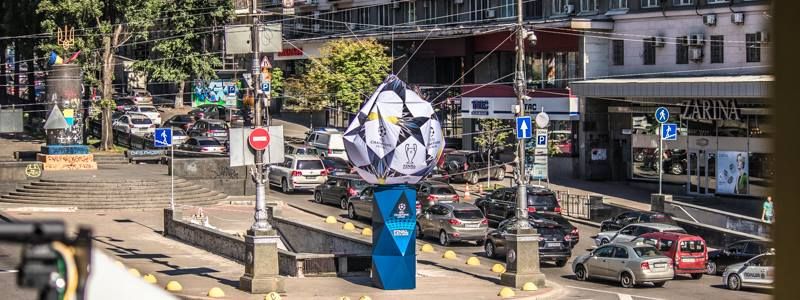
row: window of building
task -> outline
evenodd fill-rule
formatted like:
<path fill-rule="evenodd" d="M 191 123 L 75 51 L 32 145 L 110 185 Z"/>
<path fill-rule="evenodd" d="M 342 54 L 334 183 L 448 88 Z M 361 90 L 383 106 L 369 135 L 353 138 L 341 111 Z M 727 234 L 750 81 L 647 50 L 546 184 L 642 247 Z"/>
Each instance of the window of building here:
<path fill-rule="evenodd" d="M 567 5 L 567 0 L 553 0 L 552 2 L 552 6 L 553 14 L 556 15 L 565 14 L 566 10 L 565 6 Z"/>
<path fill-rule="evenodd" d="M 437 15 L 435 2 L 432 0 L 426 0 L 422 2 L 424 9 L 423 24 L 433 24 L 437 23 L 438 20 L 436 18 Z"/>
<path fill-rule="evenodd" d="M 659 4 L 660 0 L 641 0 L 641 7 L 644 8 L 652 8 L 659 7 Z"/>
<path fill-rule="evenodd" d="M 488 0 L 472 0 L 470 3 L 471 19 L 472 21 L 482 20 L 485 18 L 486 12 L 490 7 L 490 4 Z"/>
<path fill-rule="evenodd" d="M 543 15 L 543 5 L 542 1 L 533 1 L 531 2 L 523 2 L 523 7 L 524 17 L 527 18 L 541 18 Z"/>
<path fill-rule="evenodd" d="M 710 56 L 711 54 L 710 63 L 724 63 L 724 35 L 711 35 L 710 38 Z"/>
<path fill-rule="evenodd" d="M 676 44 L 676 64 L 688 64 L 688 53 L 687 36 L 681 36 L 677 38 L 676 39 L 677 43 Z"/>
<path fill-rule="evenodd" d="M 409 1 L 408 4 L 408 8 L 407 13 L 408 11 L 407 19 L 408 23 L 412 23 L 416 22 L 416 2 L 414 1 Z"/>
<path fill-rule="evenodd" d="M 655 50 L 655 37 L 643 39 L 643 65 L 655 65 L 656 61 Z"/>
<path fill-rule="evenodd" d="M 612 55 L 613 65 L 624 65 L 624 40 L 612 40 Z"/>
<path fill-rule="evenodd" d="M 707 4 L 714 4 L 727 3 L 730 1 L 728 0 L 707 0 Z"/>
<path fill-rule="evenodd" d="M 516 0 L 502 0 L 500 3 L 499 11 L 501 12 L 499 16 L 499 17 L 503 18 L 507 18 L 516 16 L 515 12 L 516 10 Z"/>
<path fill-rule="evenodd" d="M 761 34 L 759 31 L 758 33 L 746 34 L 746 62 L 761 62 Z"/>
<path fill-rule="evenodd" d="M 597 0 L 581 0 L 580 4 L 580 8 L 581 12 L 594 12 L 598 10 L 598 5 Z"/>
<path fill-rule="evenodd" d="M 694 4 L 694 0 L 673 0 L 673 5 L 676 6 L 685 6 L 692 5 Z"/>
<path fill-rule="evenodd" d="M 628 7 L 628 0 L 610 0 L 609 5 L 609 9 L 627 9 Z"/>

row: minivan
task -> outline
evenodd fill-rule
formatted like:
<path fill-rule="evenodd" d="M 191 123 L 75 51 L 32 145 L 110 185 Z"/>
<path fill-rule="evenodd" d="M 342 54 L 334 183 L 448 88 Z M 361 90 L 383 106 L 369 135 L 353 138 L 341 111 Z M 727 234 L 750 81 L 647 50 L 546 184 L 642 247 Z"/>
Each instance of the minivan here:
<path fill-rule="evenodd" d="M 667 232 L 653 232 L 642 235 L 633 241 L 641 241 L 654 246 L 664 255 L 674 259 L 673 263 L 675 274 L 686 274 L 690 275 L 692 279 L 700 279 L 706 271 L 706 264 L 708 260 L 708 254 L 705 240 L 698 236 L 686 234 Z"/>
<path fill-rule="evenodd" d="M 305 141 L 308 144 L 319 150 L 320 156 L 324 157 L 326 156 L 339 157 L 344 159 L 348 159 L 344 146 L 343 133 L 339 131 L 329 130 L 323 131 L 313 131 L 308 134 Z"/>

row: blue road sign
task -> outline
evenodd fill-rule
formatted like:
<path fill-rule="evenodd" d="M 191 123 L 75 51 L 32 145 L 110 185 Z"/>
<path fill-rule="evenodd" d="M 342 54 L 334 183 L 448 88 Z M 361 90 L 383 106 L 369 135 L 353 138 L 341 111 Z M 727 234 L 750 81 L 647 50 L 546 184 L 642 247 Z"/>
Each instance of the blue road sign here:
<path fill-rule="evenodd" d="M 157 147 L 168 147 L 172 145 L 172 129 L 170 128 L 157 128 L 155 129 L 154 140 L 154 146 Z"/>
<path fill-rule="evenodd" d="M 665 107 L 660 107 L 656 109 L 655 116 L 656 120 L 660 123 L 665 123 L 668 121 L 669 117 L 669 110 Z"/>
<path fill-rule="evenodd" d="M 661 136 L 663 140 L 673 140 L 671 141 L 677 140 L 678 133 L 678 128 L 677 124 L 673 123 L 664 123 L 666 124 L 662 124 Z"/>
<path fill-rule="evenodd" d="M 521 117 L 516 118 L 517 139 L 528 139 L 532 138 L 532 134 L 533 128 L 531 118 L 530 116 L 525 116 Z"/>
<path fill-rule="evenodd" d="M 546 147 L 547 145 L 547 134 L 538 134 L 537 132 L 536 145 L 538 147 Z"/>
<path fill-rule="evenodd" d="M 271 83 L 269 82 L 262 82 L 261 86 L 261 90 L 265 93 L 269 93 L 271 89 Z"/>

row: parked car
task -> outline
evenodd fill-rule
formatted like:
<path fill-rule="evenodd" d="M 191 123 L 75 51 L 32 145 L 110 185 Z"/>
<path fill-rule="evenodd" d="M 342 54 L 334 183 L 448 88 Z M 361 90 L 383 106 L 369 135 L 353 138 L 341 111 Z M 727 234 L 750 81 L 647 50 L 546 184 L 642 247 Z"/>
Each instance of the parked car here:
<path fill-rule="evenodd" d="M 742 240 L 730 244 L 720 249 L 708 252 L 708 260 L 706 273 L 710 275 L 716 275 L 724 271 L 729 266 L 735 264 L 744 262 L 758 255 L 771 251 L 771 244 L 765 241 L 755 240 Z"/>
<path fill-rule="evenodd" d="M 564 233 L 560 225 L 555 222 L 544 220 L 528 220 L 532 227 L 535 228 L 540 236 L 539 243 L 539 258 L 540 262 L 550 261 L 555 262 L 556 266 L 563 267 L 571 256 L 571 248 L 570 237 Z M 517 218 L 510 218 L 500 223 L 497 228 L 488 232 L 484 246 L 484 251 L 486 256 L 492 258 L 507 255 L 507 250 L 506 236 L 508 235 L 510 227 L 516 222 Z"/>
<path fill-rule="evenodd" d="M 549 221 L 554 222 L 560 225 L 563 232 L 565 236 L 569 236 L 570 243 L 570 247 L 574 248 L 580 240 L 580 237 L 578 228 L 574 226 L 565 218 L 561 214 L 548 212 L 536 212 L 532 213 L 529 213 L 529 218 L 535 221 Z"/>
<path fill-rule="evenodd" d="M 178 145 L 182 144 L 188 140 L 189 138 L 185 131 L 181 128 L 177 127 L 171 127 L 172 131 L 172 137 L 173 145 Z"/>
<path fill-rule="evenodd" d="M 154 124 L 161 124 L 161 117 L 159 112 L 154 106 L 146 105 L 137 105 L 132 107 L 129 111 L 129 112 L 138 113 L 142 114 L 150 118 Z"/>
<path fill-rule="evenodd" d="M 706 270 L 706 265 L 708 257 L 705 239 L 698 236 L 678 233 L 660 232 L 649 233 L 644 234 L 633 240 L 635 242 L 640 241 L 654 246 L 665 256 L 673 258 L 674 271 L 676 275 L 682 274 L 686 274 L 690 275 L 692 279 L 701 279 Z"/>
<path fill-rule="evenodd" d="M 662 287 L 675 276 L 672 264 L 672 259 L 660 254 L 655 247 L 641 243 L 613 243 L 599 247 L 588 253 L 575 258 L 572 265 L 572 269 L 578 280 L 583 281 L 593 278 L 600 278 L 610 280 L 619 281 L 622 287 L 631 288 L 644 282 L 650 282 L 657 287 Z"/>
<path fill-rule="evenodd" d="M 305 155 L 286 155 L 284 163 L 269 165 L 269 183 L 280 186 L 283 193 L 288 193 L 297 190 L 312 190 L 317 186 L 326 182 L 328 177 L 327 171 L 319 158 L 315 156 Z"/>
<path fill-rule="evenodd" d="M 477 199 L 475 205 L 482 209 L 490 222 L 498 223 L 515 215 L 515 211 L 517 204 L 517 188 L 515 187 L 497 189 L 487 196 Z M 529 186 L 527 189 L 527 209 L 529 213 L 538 212 L 548 212 L 561 213 L 561 208 L 554 191 L 538 186 Z"/>
<path fill-rule="evenodd" d="M 168 119 L 163 123 L 162 127 L 177 127 L 181 128 L 186 131 L 190 129 L 196 121 L 194 117 L 186 114 L 180 114 L 178 115 L 174 115 Z"/>
<path fill-rule="evenodd" d="M 201 136 L 208 137 L 212 137 L 217 139 L 224 143 L 229 139 L 228 134 L 228 125 L 224 121 L 218 120 L 206 119 L 202 119 L 193 124 L 192 128 L 186 133 L 191 137 L 196 137 Z"/>
<path fill-rule="evenodd" d="M 427 236 L 433 236 L 438 237 L 439 245 L 446 246 L 453 242 L 464 241 L 475 241 L 478 245 L 482 245 L 485 239 L 488 228 L 488 221 L 480 210 L 472 204 L 466 203 L 438 203 L 426 208 L 417 216 L 416 233 L 417 238 L 423 238 Z"/>
<path fill-rule="evenodd" d="M 114 98 L 114 99 L 116 106 L 116 110 L 119 111 L 126 112 L 132 109 L 136 104 L 132 99 L 128 98 Z"/>
<path fill-rule="evenodd" d="M 629 242 L 636 238 L 646 233 L 659 232 L 681 233 L 686 234 L 688 233 L 682 228 L 674 225 L 658 223 L 634 223 L 636 224 L 631 224 L 624 227 L 618 231 L 611 231 L 601 232 L 597 235 L 593 237 L 595 241 L 596 245 L 600 246 L 612 242 Z"/>
<path fill-rule="evenodd" d="M 308 134 L 305 141 L 307 144 L 312 146 L 317 149 L 323 157 L 329 156 L 338 157 L 345 159 L 348 159 L 344 146 L 343 137 L 343 133 L 338 131 L 329 130 L 325 131 L 313 131 Z"/>
<path fill-rule="evenodd" d="M 742 263 L 732 264 L 725 269 L 722 276 L 724 285 L 729 289 L 734 290 L 738 290 L 745 286 L 761 287 L 771 288 L 775 278 L 775 253 L 769 252 L 754 257 Z"/>
<path fill-rule="evenodd" d="M 337 175 L 335 176 L 328 176 L 327 181 L 323 184 L 319 185 L 314 188 L 314 201 L 321 204 L 324 203 L 338 204 L 341 209 L 347 209 L 348 199 L 358 195 L 370 185 L 358 175 Z"/>
<path fill-rule="evenodd" d="M 678 225 L 670 216 L 660 212 L 644 211 L 629 211 L 620 214 L 615 217 L 602 221 L 600 230 L 601 232 L 618 230 L 630 224 L 637 223 L 661 223 L 673 225 Z"/>
<path fill-rule="evenodd" d="M 112 122 L 112 128 L 129 134 L 135 134 L 139 135 L 152 134 L 154 133 L 156 127 L 153 123 L 151 119 L 144 115 L 140 114 L 125 114 L 120 117 Z"/>
<path fill-rule="evenodd" d="M 368 219 L 372 219 L 372 213 L 374 197 L 374 186 L 368 186 L 361 191 L 358 195 L 349 198 L 347 208 L 348 218 L 355 220 L 361 218 Z M 416 215 L 419 216 L 422 210 L 420 202 L 416 201 L 415 205 L 416 209 Z"/>
<path fill-rule="evenodd" d="M 226 147 L 220 143 L 217 139 L 213 138 L 205 137 L 192 137 L 187 140 L 182 144 L 180 146 L 181 149 L 188 151 L 208 153 L 223 153 L 226 151 Z"/>
<path fill-rule="evenodd" d="M 448 153 L 445 157 L 445 161 L 443 166 L 446 178 L 453 181 L 466 182 L 472 184 L 477 184 L 480 179 L 484 179 L 490 176 L 494 179 L 501 180 L 505 178 L 505 165 L 498 161 L 492 159 L 492 167 L 490 171 L 489 166 L 489 157 L 483 153 L 476 151 L 459 150 Z"/>
<path fill-rule="evenodd" d="M 152 104 L 153 102 L 153 98 L 149 91 L 148 91 L 144 89 L 132 89 L 130 93 L 130 96 L 134 101 L 137 105 L 140 104 Z"/>
<path fill-rule="evenodd" d="M 417 184 L 417 201 L 421 203 L 423 209 L 431 206 L 437 203 L 458 202 L 460 201 L 460 197 L 449 183 L 432 180 L 428 180 L 421 183 Z"/>
<path fill-rule="evenodd" d="M 241 112 L 239 109 L 215 104 L 203 104 L 189 112 L 189 115 L 196 116 L 201 112 L 202 112 L 205 118 L 211 119 L 215 119 L 224 121 L 232 123 L 239 122 L 243 121 L 243 117 Z"/>
<path fill-rule="evenodd" d="M 337 175 L 350 174 L 353 167 L 350 162 L 344 159 L 337 157 L 321 157 L 322 161 L 329 174 L 333 175 Z"/>
<path fill-rule="evenodd" d="M 285 144 L 285 154 L 290 155 L 298 154 L 303 155 L 315 155 L 315 156 L 319 155 L 319 153 L 317 149 L 312 146 L 306 145 L 289 144 Z"/>

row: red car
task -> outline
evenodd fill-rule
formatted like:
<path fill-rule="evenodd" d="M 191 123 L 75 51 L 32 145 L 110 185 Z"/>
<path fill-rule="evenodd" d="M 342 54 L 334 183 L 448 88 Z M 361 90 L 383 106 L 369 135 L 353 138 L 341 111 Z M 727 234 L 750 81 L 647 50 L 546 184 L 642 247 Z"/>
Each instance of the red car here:
<path fill-rule="evenodd" d="M 677 275 L 682 274 L 686 274 L 690 275 L 692 279 L 700 279 L 706 271 L 706 264 L 708 260 L 708 252 L 705 241 L 702 237 L 687 234 L 664 232 L 654 232 L 641 235 L 633 241 L 640 241 L 655 246 L 663 255 L 673 259 L 674 273 Z"/>

